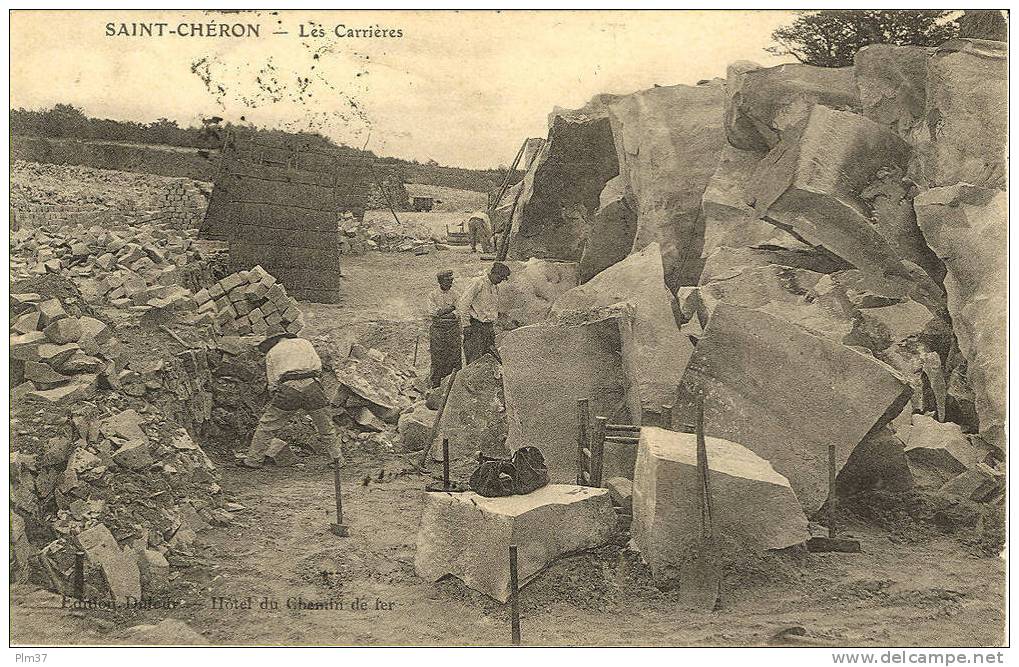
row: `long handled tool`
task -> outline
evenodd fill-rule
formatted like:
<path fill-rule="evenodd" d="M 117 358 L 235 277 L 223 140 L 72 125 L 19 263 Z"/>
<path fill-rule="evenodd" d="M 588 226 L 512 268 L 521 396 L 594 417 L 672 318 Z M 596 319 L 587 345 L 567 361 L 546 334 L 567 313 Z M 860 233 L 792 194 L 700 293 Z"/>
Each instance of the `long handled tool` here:
<path fill-rule="evenodd" d="M 820 536 L 810 538 L 807 543 L 808 552 L 826 552 L 857 553 L 861 552 L 861 546 L 859 541 L 854 539 L 836 537 L 837 504 L 836 489 L 836 451 L 834 445 L 829 445 L 828 452 L 828 471 L 829 493 L 827 512 L 828 532 L 828 537 Z"/>
<path fill-rule="evenodd" d="M 427 470 L 426 462 L 438 433 L 442 416 L 446 407 L 449 396 L 457 375 L 458 369 L 454 369 L 449 376 L 449 380 L 436 416 L 430 435 L 428 442 L 423 450 L 418 466 L 420 470 Z"/>
<path fill-rule="evenodd" d="M 680 598 L 690 608 L 711 612 L 717 604 L 720 592 L 721 574 L 718 553 L 712 522 L 712 505 L 704 423 L 704 400 L 702 394 L 697 400 L 697 418 L 695 427 L 696 439 L 696 461 L 701 514 L 701 529 L 699 539 L 692 544 L 690 554 L 681 567 Z"/>
<path fill-rule="evenodd" d="M 510 585 L 511 627 L 511 637 L 512 645 L 517 646 L 521 645 L 521 638 L 519 604 L 518 569 L 517 550 L 517 544 L 510 544 L 509 549 Z"/>

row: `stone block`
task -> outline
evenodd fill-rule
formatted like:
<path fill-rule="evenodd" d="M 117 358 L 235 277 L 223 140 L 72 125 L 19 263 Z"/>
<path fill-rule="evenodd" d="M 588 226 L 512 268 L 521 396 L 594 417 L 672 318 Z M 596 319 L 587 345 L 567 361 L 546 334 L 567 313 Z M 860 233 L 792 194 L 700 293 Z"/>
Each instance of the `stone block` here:
<path fill-rule="evenodd" d="M 16 318 L 10 328 L 15 334 L 22 335 L 37 331 L 39 327 L 39 323 L 41 315 L 38 311 L 31 311 Z"/>
<path fill-rule="evenodd" d="M 656 242 L 651 244 L 603 271 L 586 283 L 563 294 L 553 304 L 552 315 L 561 317 L 581 315 L 588 316 L 602 309 L 624 303 L 629 305 L 632 316 L 632 325 L 624 328 L 624 354 L 629 353 L 624 364 L 629 385 L 639 398 L 640 406 L 658 410 L 662 404 L 671 404 L 678 384 L 694 347 L 679 330 L 675 315 L 678 305 L 665 285 L 660 248 Z"/>
<path fill-rule="evenodd" d="M 23 361 L 39 360 L 39 347 L 47 341 L 44 333 L 40 331 L 33 331 L 25 334 L 10 336 L 10 346 L 9 346 L 11 358 Z"/>
<path fill-rule="evenodd" d="M 77 342 L 83 333 L 79 322 L 77 318 L 69 317 L 65 317 L 50 323 L 43 331 L 49 341 L 55 344 L 60 345 Z"/>
<path fill-rule="evenodd" d="M 138 440 L 129 440 L 113 453 L 113 460 L 119 465 L 134 470 L 139 470 L 144 469 L 152 465 L 154 461 L 149 445 L 146 441 Z"/>
<path fill-rule="evenodd" d="M 398 431 L 401 437 L 402 444 L 405 451 L 419 451 L 426 447 L 431 436 L 433 426 L 438 413 L 421 403 L 417 405 L 411 410 L 401 414 L 398 423 Z M 441 457 L 441 446 L 439 454 Z"/>
<path fill-rule="evenodd" d="M 38 308 L 40 315 L 40 326 L 45 327 L 51 323 L 60 319 L 69 316 L 60 301 L 56 299 L 50 299 L 39 303 Z"/>
<path fill-rule="evenodd" d="M 625 317 L 614 314 L 602 319 L 584 323 L 563 323 L 552 320 L 507 332 L 500 342 L 499 351 L 503 364 L 502 368 L 508 424 L 507 448 L 511 451 L 527 445 L 537 446 L 544 454 L 552 482 L 575 482 L 577 473 L 577 400 L 589 399 L 591 415 L 604 415 L 614 422 L 633 423 L 628 401 L 622 364 L 620 327 Z"/>
<path fill-rule="evenodd" d="M 439 438 L 450 438 L 451 460 L 473 457 L 477 451 L 493 457 L 508 457 L 510 452 L 506 445 L 508 429 L 503 382 L 503 368 L 490 354 L 486 354 L 460 370 L 451 389 L 439 430 Z M 441 457 L 440 448 L 433 448 L 432 452 Z"/>
<path fill-rule="evenodd" d="M 633 519 L 631 530 L 634 545 L 650 566 L 655 582 L 674 581 L 692 546 L 701 538 L 702 495 L 696 457 L 696 435 L 645 426 L 641 431 L 639 449 L 633 487 Z M 785 548 L 805 542 L 809 537 L 808 520 L 788 480 L 774 469 L 770 463 L 742 445 L 719 438 L 706 437 L 706 447 L 712 507 L 712 529 L 715 539 L 726 548 L 751 552 Z"/>
<path fill-rule="evenodd" d="M 624 477 L 612 477 L 607 480 L 606 486 L 614 503 L 623 509 L 626 513 L 632 513 L 633 507 L 632 499 L 633 485 L 632 480 Z"/>
<path fill-rule="evenodd" d="M 110 594 L 118 604 L 124 604 L 130 597 L 141 599 L 141 581 L 137 558 L 134 553 L 121 549 L 107 527 L 101 523 L 81 532 L 77 537 L 79 544 L 86 555 L 87 563 L 101 570 Z"/>
<path fill-rule="evenodd" d="M 39 389 L 27 392 L 26 397 L 42 400 L 52 403 L 65 405 L 88 399 L 94 395 L 97 388 L 98 376 L 93 374 L 82 374 L 74 376 L 74 380 L 68 384 L 51 389 Z"/>
<path fill-rule="evenodd" d="M 983 461 L 988 456 L 988 450 L 975 446 L 957 424 L 938 422 L 930 416 L 922 414 L 913 414 L 912 419 L 912 426 L 901 436 L 904 442 L 906 455 L 911 464 L 935 468 L 949 477 L 959 474 Z"/>
<path fill-rule="evenodd" d="M 169 565 L 167 560 L 160 552 L 149 549 L 139 549 L 137 554 L 142 590 L 147 595 L 160 592 L 168 586 L 169 576 Z"/>
<path fill-rule="evenodd" d="M 709 435 L 737 442 L 769 461 L 778 473 L 786 477 L 808 513 L 819 508 L 827 496 L 828 445 L 836 445 L 836 462 L 840 469 L 851 452 L 871 429 L 882 426 L 900 413 L 912 394 L 907 384 L 889 366 L 868 355 L 816 335 L 767 313 L 719 302 L 685 371 L 673 415 L 675 425 L 695 423 L 695 396 L 704 392 L 705 432 Z"/>
<path fill-rule="evenodd" d="M 63 384 L 71 380 L 73 378 L 56 371 L 48 365 L 44 363 L 31 361 L 25 361 L 24 374 L 25 379 L 34 383 L 39 386 L 51 386 Z"/>
<path fill-rule="evenodd" d="M 518 580 L 521 588 L 561 556 L 605 545 L 611 538 L 617 525 L 608 490 L 553 483 L 529 494 L 487 499 L 474 493 L 425 493 L 421 524 L 416 543 L 415 570 L 419 577 L 432 582 L 451 573 L 471 588 L 502 602 L 509 599 L 509 544 L 518 546 Z"/>
<path fill-rule="evenodd" d="M 273 438 L 270 443 L 266 451 L 265 457 L 274 465 L 282 467 L 289 466 L 296 462 L 296 457 L 286 441 L 278 438 Z"/>
<path fill-rule="evenodd" d="M 624 259 L 632 248 L 636 232 L 636 213 L 630 206 L 626 199 L 626 184 L 621 176 L 616 176 L 607 182 L 599 197 L 599 205 L 593 216 L 590 232 L 586 239 L 579 264 L 579 282 L 584 283 L 601 271 Z"/>
<path fill-rule="evenodd" d="M 959 496 L 977 502 L 988 502 L 1004 492 L 1004 474 L 997 471 L 986 464 L 978 463 L 975 467 L 966 471 L 947 481 L 938 491 L 939 495 L 952 496 Z"/>

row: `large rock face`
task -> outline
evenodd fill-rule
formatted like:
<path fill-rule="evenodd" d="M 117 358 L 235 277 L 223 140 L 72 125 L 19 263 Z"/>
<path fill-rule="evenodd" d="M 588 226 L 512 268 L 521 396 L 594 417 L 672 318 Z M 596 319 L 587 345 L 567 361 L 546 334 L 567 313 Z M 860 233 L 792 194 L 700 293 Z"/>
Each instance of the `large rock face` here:
<path fill-rule="evenodd" d="M 569 553 L 601 546 L 609 541 L 615 529 L 616 517 L 608 490 L 561 484 L 552 484 L 531 493 L 500 498 L 486 498 L 474 493 L 426 493 L 415 557 L 415 570 L 421 578 L 433 581 L 451 573 L 471 588 L 488 595 L 502 603 L 510 597 L 509 544 L 518 546 L 518 582 L 521 587 L 558 558 Z"/>
<path fill-rule="evenodd" d="M 705 393 L 705 433 L 739 443 L 771 462 L 777 472 L 787 478 L 808 513 L 820 507 L 827 495 L 827 446 L 836 445 L 837 466 L 841 467 L 853 449 L 872 428 L 879 427 L 899 413 L 910 398 L 909 387 L 888 366 L 863 353 L 815 335 L 772 315 L 723 303 L 717 304 L 685 372 L 673 416 L 675 424 L 694 424 L 696 395 Z"/>
<path fill-rule="evenodd" d="M 695 284 L 700 272 L 700 257 L 703 240 L 703 226 L 699 219 L 701 199 L 716 166 L 725 141 L 722 125 L 724 91 L 720 81 L 698 86 L 671 86 L 654 88 L 624 97 L 609 107 L 613 133 L 619 158 L 619 172 L 627 184 L 627 197 L 637 214 L 637 227 L 633 248 L 638 251 L 656 241 L 661 247 L 666 282 L 672 290 L 683 284 Z"/>
<path fill-rule="evenodd" d="M 599 206 L 599 196 L 607 181 L 619 174 L 619 166 L 615 151 L 611 127 L 605 111 L 605 100 L 597 98 L 583 109 L 575 111 L 564 110 L 555 112 L 550 119 L 549 134 L 526 174 L 513 217 L 509 249 L 510 257 L 520 259 L 535 257 L 576 261 L 580 259 L 590 227 L 590 222 Z"/>
<path fill-rule="evenodd" d="M 929 283 L 931 292 L 941 292 L 919 266 L 906 266 L 900 253 L 908 254 L 899 244 L 897 224 L 907 224 L 911 221 L 889 220 L 886 225 L 871 223 L 871 209 L 861 194 L 885 171 L 904 173 L 909 147 L 894 133 L 859 115 L 816 105 L 803 125 L 785 134 L 783 142 L 768 154 L 759 165 L 751 193 L 758 215 L 794 233 L 812 245 L 820 245 L 863 271 L 907 282 Z M 915 225 L 911 231 L 902 230 L 901 234 L 916 234 Z"/>
<path fill-rule="evenodd" d="M 587 238 L 580 262 L 579 273 L 579 282 L 584 283 L 601 271 L 624 259 L 632 247 L 636 231 L 636 214 L 626 199 L 625 193 L 626 189 L 624 180 L 620 176 L 616 176 L 607 183 L 600 196 L 599 207 L 594 216 L 591 232 Z"/>
<path fill-rule="evenodd" d="M 853 109 L 859 104 L 851 68 L 826 68 L 800 64 L 788 64 L 764 69 L 751 69 L 746 64 L 742 67 L 730 67 L 727 78 L 727 102 L 725 110 L 725 130 L 728 141 L 733 147 L 748 151 L 765 152 L 776 146 L 786 131 L 794 127 L 808 115 L 815 104 L 841 109 Z"/>
<path fill-rule="evenodd" d="M 1008 214 L 1006 193 L 962 184 L 950 187 L 933 189 L 920 194 L 914 201 L 920 227 L 929 244 L 944 262 L 948 271 L 945 283 L 953 329 L 960 349 L 967 361 L 967 375 L 975 394 L 981 432 L 994 445 L 1004 447 L 1003 427 L 1006 407 L 1007 257 Z"/>
<path fill-rule="evenodd" d="M 503 363 L 503 380 L 509 428 L 507 445 L 510 450 L 529 445 L 538 447 L 543 452 L 552 482 L 575 481 L 577 474 L 577 400 L 589 399 L 591 416 L 602 415 L 613 421 L 620 419 L 625 423 L 632 423 L 627 404 L 627 390 L 622 366 L 620 328 L 626 317 L 613 315 L 597 321 L 572 324 L 553 320 L 512 330 L 502 337 L 499 350 Z"/>
<path fill-rule="evenodd" d="M 930 143 L 923 157 L 922 175 L 930 188 L 965 183 L 1003 189 L 1005 184 L 1008 119 L 1007 47 L 1004 42 L 957 39 L 942 44 L 928 61 L 926 121 L 930 132 Z"/>
<path fill-rule="evenodd" d="M 701 488 L 697 468 L 695 435 L 645 426 L 641 431 L 633 484 L 633 519 L 631 530 L 634 544 L 650 567 L 656 581 L 664 582 L 675 579 L 692 546 L 701 536 Z M 773 469 L 771 464 L 745 447 L 723 439 L 707 437 L 706 446 L 712 504 L 712 528 L 715 538 L 726 547 L 750 551 L 785 548 L 805 542 L 809 538 L 808 521 L 787 479 Z"/>
<path fill-rule="evenodd" d="M 600 273 L 588 282 L 561 295 L 553 306 L 551 314 L 588 313 L 620 303 L 629 304 L 633 315 L 631 335 L 623 342 L 634 363 L 627 367 L 629 386 L 638 392 L 641 406 L 657 410 L 662 404 L 671 404 L 679 381 L 693 348 L 688 339 L 680 333 L 674 314 L 675 300 L 665 285 L 660 251 L 657 242 L 652 244 Z"/>

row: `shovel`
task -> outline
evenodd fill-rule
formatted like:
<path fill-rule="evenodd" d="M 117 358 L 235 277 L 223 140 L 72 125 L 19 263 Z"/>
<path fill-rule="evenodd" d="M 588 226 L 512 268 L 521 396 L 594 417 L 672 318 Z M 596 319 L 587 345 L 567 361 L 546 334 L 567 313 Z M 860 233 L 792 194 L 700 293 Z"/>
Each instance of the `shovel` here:
<path fill-rule="evenodd" d="M 680 569 L 680 586 L 679 597 L 684 606 L 696 610 L 713 611 L 719 599 L 721 576 L 718 545 L 715 540 L 712 523 L 712 508 L 704 426 L 704 413 L 703 396 L 699 396 L 697 401 L 696 442 L 696 459 L 699 495 L 701 510 L 701 529 L 699 538 L 690 545 L 690 552 Z"/>

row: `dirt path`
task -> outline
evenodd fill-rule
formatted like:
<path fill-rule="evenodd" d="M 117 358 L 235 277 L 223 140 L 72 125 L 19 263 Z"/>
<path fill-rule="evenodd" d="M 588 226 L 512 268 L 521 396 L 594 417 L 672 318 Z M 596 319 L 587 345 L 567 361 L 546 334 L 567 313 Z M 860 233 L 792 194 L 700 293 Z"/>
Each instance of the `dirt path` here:
<path fill-rule="evenodd" d="M 213 644 L 497 645 L 509 642 L 507 608 L 451 579 L 432 583 L 415 577 L 413 563 L 424 476 L 407 472 L 402 459 L 394 455 L 370 460 L 353 457 L 343 474 L 350 538 L 340 539 L 328 532 L 333 510 L 332 475 L 320 457 L 309 457 L 293 468 L 248 471 L 217 458 L 225 496 L 245 506 L 231 526 L 204 531 L 194 558 L 180 563 L 180 575 L 172 584 L 172 597 L 182 603 L 172 611 L 149 611 L 118 617 L 117 622 L 99 612 L 73 615 L 24 603 L 14 608 L 17 641 L 113 641 L 120 623 L 153 622 L 167 615 L 185 620 Z M 678 607 L 674 594 L 654 590 L 636 555 L 616 545 L 562 559 L 531 582 L 522 592 L 523 642 L 533 645 L 762 645 L 779 629 L 800 625 L 841 645 L 1000 646 L 1004 627 L 1004 561 L 974 554 L 968 547 L 945 535 L 908 542 L 867 525 L 849 525 L 846 530 L 862 540 L 864 553 L 856 555 L 789 554 L 751 563 L 753 569 L 725 579 L 721 609 L 711 614 L 691 614 Z M 310 308 L 308 329 L 321 336 L 351 328 L 387 354 L 411 354 L 414 336 L 425 330 L 415 307 L 434 283 L 434 271 L 452 265 L 480 272 L 481 261 L 459 251 L 428 256 L 372 253 L 345 261 L 344 303 Z M 253 602 L 250 609 L 218 609 L 215 598 Z M 290 608 L 298 601 L 343 604 L 343 609 Z M 427 368 L 426 354 L 421 354 L 418 368 Z"/>

